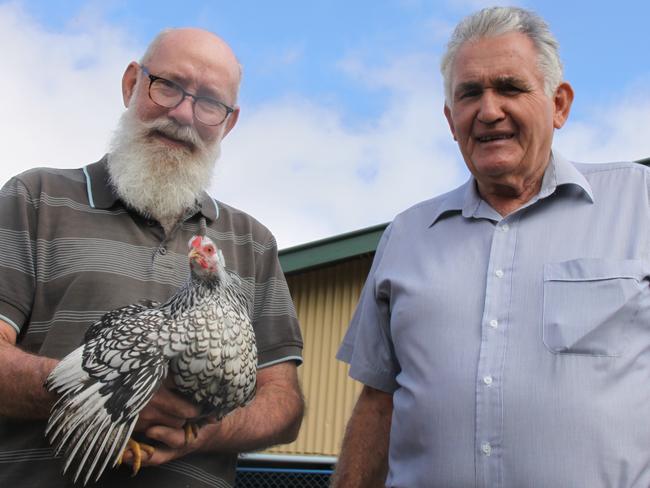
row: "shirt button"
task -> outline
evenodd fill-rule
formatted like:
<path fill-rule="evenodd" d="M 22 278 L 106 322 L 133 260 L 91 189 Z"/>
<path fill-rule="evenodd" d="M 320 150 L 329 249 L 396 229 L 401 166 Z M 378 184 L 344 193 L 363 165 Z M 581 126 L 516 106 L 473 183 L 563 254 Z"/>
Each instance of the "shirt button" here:
<path fill-rule="evenodd" d="M 485 385 L 489 386 L 492 384 L 493 380 L 493 378 L 492 377 L 488 375 L 483 378 L 483 381 Z"/>
<path fill-rule="evenodd" d="M 489 321 L 489 326 L 495 329 L 498 327 L 498 321 L 494 319 L 493 319 Z"/>
<path fill-rule="evenodd" d="M 504 274 L 503 270 L 500 269 L 495 271 L 495 275 L 499 278 L 501 278 L 505 275 Z"/>
<path fill-rule="evenodd" d="M 490 456 L 491 454 L 492 447 L 491 447 L 490 443 L 485 442 L 481 444 L 481 452 L 486 456 Z"/>
<path fill-rule="evenodd" d="M 507 232 L 509 230 L 509 226 L 508 224 L 504 224 L 500 226 L 500 227 L 503 232 Z"/>
<path fill-rule="evenodd" d="M 168 250 L 164 247 L 160 247 L 159 249 L 159 253 L 162 255 L 166 255 L 167 251 Z"/>

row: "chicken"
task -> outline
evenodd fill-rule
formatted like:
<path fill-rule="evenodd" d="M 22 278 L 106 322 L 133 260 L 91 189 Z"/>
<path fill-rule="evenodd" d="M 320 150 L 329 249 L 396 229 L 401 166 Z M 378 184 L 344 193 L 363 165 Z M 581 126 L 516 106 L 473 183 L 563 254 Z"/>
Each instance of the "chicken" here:
<path fill-rule="evenodd" d="M 165 303 L 144 302 L 130 305 L 108 312 L 87 331 L 84 344 L 65 357 L 50 374 L 45 383 L 47 389 L 60 395 L 51 412 L 46 429 L 46 436 L 57 452 L 64 457 L 64 472 L 75 465 L 74 482 L 82 478 L 85 485 L 90 479 L 98 480 L 107 466 L 118 464 L 130 438 L 139 414 L 169 375 L 178 391 L 200 407 L 202 415 L 188 424 L 193 429 L 208 417 L 220 419 L 233 410 L 248 403 L 255 395 L 257 354 L 254 334 L 248 312 L 246 297 L 240 289 L 238 277 L 226 270 L 223 255 L 206 235 L 196 235 L 189 241 L 190 280 Z"/>

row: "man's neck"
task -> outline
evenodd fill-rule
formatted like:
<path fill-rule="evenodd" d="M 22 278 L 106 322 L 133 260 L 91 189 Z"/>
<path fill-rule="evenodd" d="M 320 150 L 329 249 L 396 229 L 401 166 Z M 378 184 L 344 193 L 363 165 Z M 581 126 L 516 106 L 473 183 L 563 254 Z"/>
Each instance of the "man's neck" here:
<path fill-rule="evenodd" d="M 477 180 L 477 185 L 478 191 L 482 198 L 496 211 L 503 217 L 507 216 L 522 207 L 537 195 L 541 189 L 542 179 L 541 177 L 526 185 L 519 188 L 508 185 L 493 184 L 488 186 L 484 186 Z"/>

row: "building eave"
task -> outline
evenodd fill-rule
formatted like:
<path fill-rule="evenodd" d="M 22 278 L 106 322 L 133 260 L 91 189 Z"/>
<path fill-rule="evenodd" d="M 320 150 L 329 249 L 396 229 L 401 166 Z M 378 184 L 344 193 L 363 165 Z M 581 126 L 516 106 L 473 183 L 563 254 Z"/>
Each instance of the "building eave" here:
<path fill-rule="evenodd" d="M 279 251 L 279 257 L 282 268 L 285 274 L 301 271 L 333 263 L 369 253 L 375 252 L 381 236 L 389 223 L 385 223 L 358 230 L 288 248 Z"/>

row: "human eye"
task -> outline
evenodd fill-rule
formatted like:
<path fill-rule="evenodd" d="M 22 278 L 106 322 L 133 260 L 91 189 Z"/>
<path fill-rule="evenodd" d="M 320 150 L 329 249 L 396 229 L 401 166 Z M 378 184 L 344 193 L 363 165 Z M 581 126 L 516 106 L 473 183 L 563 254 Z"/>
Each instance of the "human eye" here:
<path fill-rule="evenodd" d="M 172 81 L 162 78 L 157 78 L 154 82 L 153 87 L 161 94 L 165 96 L 172 97 L 177 96 L 179 92 L 182 92 L 182 90 L 177 84 Z"/>
<path fill-rule="evenodd" d="M 220 111 L 224 110 L 224 105 L 220 102 L 212 98 L 206 97 L 197 97 L 197 104 L 199 104 L 203 110 L 208 111 Z"/>
<path fill-rule="evenodd" d="M 529 91 L 525 85 L 515 80 L 505 80 L 498 83 L 496 87 L 499 93 L 509 96 L 515 96 L 519 94 L 524 93 Z"/>
<path fill-rule="evenodd" d="M 226 116 L 228 110 L 225 104 L 214 99 L 209 97 L 198 97 L 196 101 L 197 107 L 202 114 L 207 114 L 211 116 L 217 115 L 221 117 Z"/>
<path fill-rule="evenodd" d="M 476 97 L 480 95 L 481 94 L 481 90 L 477 89 L 471 89 L 465 91 L 460 94 L 460 98 L 463 99 Z"/>
<path fill-rule="evenodd" d="M 521 92 L 522 91 L 519 87 L 512 85 L 507 85 L 503 87 L 499 90 L 503 93 L 510 94 L 517 94 Z"/>
<path fill-rule="evenodd" d="M 465 100 L 480 97 L 483 92 L 483 88 L 480 84 L 474 83 L 461 83 L 457 88 L 455 94 L 455 100 Z"/>

